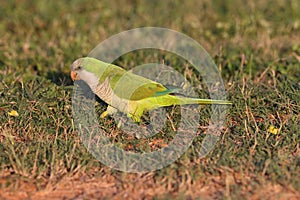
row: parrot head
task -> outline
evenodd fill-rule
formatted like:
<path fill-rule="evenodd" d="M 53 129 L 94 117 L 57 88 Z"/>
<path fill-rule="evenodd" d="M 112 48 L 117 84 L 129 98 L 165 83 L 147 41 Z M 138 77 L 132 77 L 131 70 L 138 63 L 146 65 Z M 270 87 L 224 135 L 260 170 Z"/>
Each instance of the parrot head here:
<path fill-rule="evenodd" d="M 99 77 L 96 76 L 98 68 L 100 67 L 95 62 L 97 62 L 96 58 L 94 62 L 92 62 L 91 63 L 91 59 L 86 57 L 87 58 L 80 58 L 73 62 L 72 66 L 71 67 L 71 74 L 70 74 L 73 81 L 77 80 L 81 80 L 87 83 L 90 87 L 93 86 L 97 85 L 99 81 Z"/>
<path fill-rule="evenodd" d="M 80 59 L 82 58 L 78 59 L 75 61 L 73 63 L 71 67 L 71 74 L 70 74 L 73 81 L 78 80 L 80 80 L 80 78 L 78 74 L 79 74 L 82 69 L 83 71 L 81 64 L 82 60 Z"/>

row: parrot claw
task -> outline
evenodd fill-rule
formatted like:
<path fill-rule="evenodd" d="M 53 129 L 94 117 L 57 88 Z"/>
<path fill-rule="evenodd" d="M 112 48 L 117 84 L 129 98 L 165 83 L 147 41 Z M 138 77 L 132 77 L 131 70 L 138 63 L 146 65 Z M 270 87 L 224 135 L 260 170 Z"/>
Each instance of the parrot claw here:
<path fill-rule="evenodd" d="M 105 118 L 108 114 L 107 110 L 106 112 L 105 110 L 100 116 L 100 118 Z"/>
<path fill-rule="evenodd" d="M 103 112 L 100 116 L 100 118 L 105 118 L 106 116 L 115 114 L 117 111 L 117 109 L 111 106 L 108 106 L 106 111 Z"/>
<path fill-rule="evenodd" d="M 135 122 L 140 122 L 141 118 L 140 120 L 140 117 L 129 113 L 129 114 L 126 115 L 130 118 Z"/>

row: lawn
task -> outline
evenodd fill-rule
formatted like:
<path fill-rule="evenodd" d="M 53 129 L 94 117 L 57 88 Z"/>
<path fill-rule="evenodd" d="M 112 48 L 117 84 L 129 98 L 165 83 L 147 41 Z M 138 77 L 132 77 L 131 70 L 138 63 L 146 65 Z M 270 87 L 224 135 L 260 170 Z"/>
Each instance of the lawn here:
<path fill-rule="evenodd" d="M 0 2 L 0 199 L 175 199 L 300 199 L 300 11 L 300 2 L 296 0 L 268 0 L 254 1 L 230 0 L 176 1 L 102 0 L 97 2 L 76 0 L 72 1 L 17 0 Z M 85 147 L 76 127 L 72 113 L 73 83 L 69 75 L 72 62 L 78 58 L 85 56 L 101 42 L 113 35 L 129 29 L 147 26 L 164 27 L 186 34 L 202 45 L 213 59 L 220 72 L 226 91 L 227 99 L 234 103 L 228 108 L 224 125 L 218 142 L 211 152 L 203 158 L 195 156 L 196 150 L 191 147 L 175 162 L 159 170 L 143 173 L 128 173 L 112 169 L 94 158 Z M 123 132 L 117 125 L 113 118 L 97 119 L 108 137 L 120 147 L 133 152 L 149 151 L 167 145 L 174 135 L 173 124 L 169 123 L 158 135 L 147 139 L 138 139 Z M 164 62 L 186 76 L 196 85 L 204 85 L 183 63 L 167 53 L 162 55 L 148 51 L 139 51 L 120 58 L 114 62 L 128 70 L 145 61 Z M 211 110 L 207 107 L 201 107 L 202 114 L 199 120 L 198 132 L 193 144 L 203 141 L 203 133 L 209 122 Z M 100 114 L 107 107 L 100 101 L 95 107 Z M 177 112 L 179 107 L 167 109 L 168 113 Z M 168 118 L 169 122 L 178 122 L 174 113 L 174 119 Z M 207 95 L 207 91 L 198 92 Z"/>

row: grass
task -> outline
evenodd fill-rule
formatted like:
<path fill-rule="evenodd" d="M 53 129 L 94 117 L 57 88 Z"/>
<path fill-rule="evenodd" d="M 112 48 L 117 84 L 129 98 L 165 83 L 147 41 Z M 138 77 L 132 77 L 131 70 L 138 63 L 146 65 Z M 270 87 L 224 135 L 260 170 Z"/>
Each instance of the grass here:
<path fill-rule="evenodd" d="M 8 199 L 19 198 L 98 198 L 117 199 L 121 198 L 188 199 L 201 198 L 210 199 L 300 199 L 300 145 L 300 66 L 300 23 L 299 2 L 294 0 L 256 1 L 221 0 L 209 1 L 136 1 L 130 0 L 112 1 L 104 0 L 97 3 L 75 1 L 70 2 L 22 1 L 1 1 L 0 6 L 0 179 L 0 197 Z M 226 124 L 223 129 L 220 141 L 209 155 L 204 158 L 193 156 L 197 150 L 191 148 L 176 162 L 163 169 L 143 174 L 135 174 L 120 172 L 109 168 L 97 161 L 86 149 L 82 143 L 74 126 L 71 97 L 73 84 L 69 77 L 70 64 L 76 59 L 86 55 L 100 42 L 106 38 L 121 31 L 144 26 L 159 26 L 173 29 L 185 33 L 203 45 L 216 62 L 224 81 L 228 97 L 234 104 L 228 111 Z M 163 132 L 152 138 L 145 140 L 138 140 L 125 134 L 117 128 L 112 117 L 98 121 L 110 138 L 125 149 L 140 151 L 163 147 L 172 136 L 172 126 L 167 126 Z M 152 57 L 151 52 L 144 51 L 141 56 L 137 54 L 127 55 L 116 62 L 128 69 L 145 60 L 161 60 L 161 57 Z M 203 139 L 201 135 L 209 119 L 209 110 L 203 109 L 206 114 L 200 119 L 199 136 L 194 140 L 195 144 Z M 177 70 L 186 75 L 190 72 L 171 56 L 166 59 Z M 279 130 L 278 134 L 272 134 L 269 129 L 271 124 Z M 10 110 L 17 110 L 19 117 L 8 116 Z M 100 103 L 96 108 L 102 112 L 106 107 Z M 194 76 L 189 79 L 199 85 Z"/>

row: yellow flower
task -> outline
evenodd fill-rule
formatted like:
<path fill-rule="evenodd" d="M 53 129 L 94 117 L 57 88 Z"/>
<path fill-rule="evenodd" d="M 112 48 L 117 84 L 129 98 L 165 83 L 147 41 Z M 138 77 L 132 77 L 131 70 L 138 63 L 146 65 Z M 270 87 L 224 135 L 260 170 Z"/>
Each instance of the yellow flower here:
<path fill-rule="evenodd" d="M 18 117 L 19 115 L 17 111 L 13 110 L 12 109 L 9 113 L 8 111 L 8 115 L 11 116 Z"/>
<path fill-rule="evenodd" d="M 275 127 L 272 125 L 271 124 L 268 130 L 268 132 L 269 132 L 276 135 L 277 134 L 279 133 L 279 129 Z"/>

